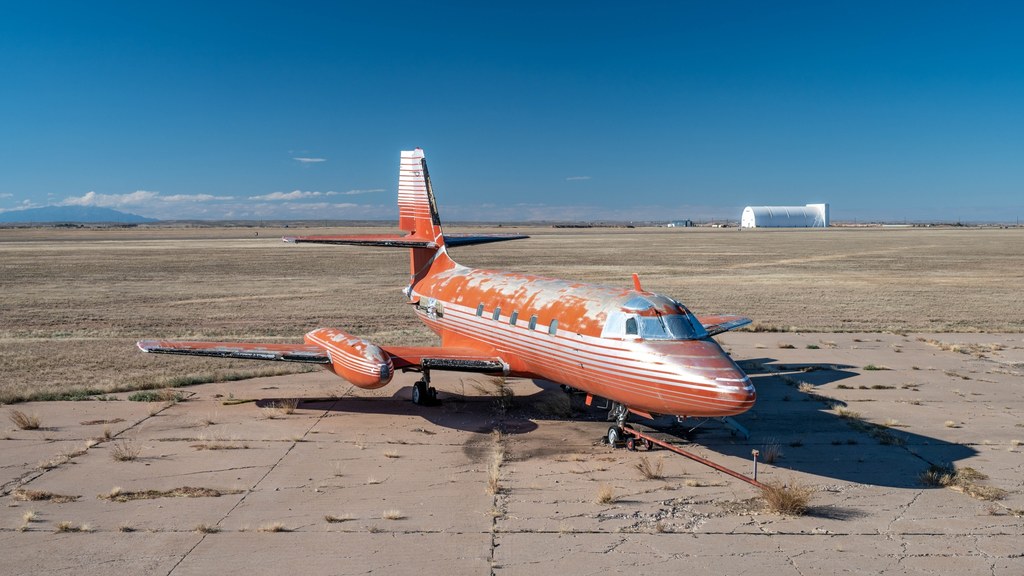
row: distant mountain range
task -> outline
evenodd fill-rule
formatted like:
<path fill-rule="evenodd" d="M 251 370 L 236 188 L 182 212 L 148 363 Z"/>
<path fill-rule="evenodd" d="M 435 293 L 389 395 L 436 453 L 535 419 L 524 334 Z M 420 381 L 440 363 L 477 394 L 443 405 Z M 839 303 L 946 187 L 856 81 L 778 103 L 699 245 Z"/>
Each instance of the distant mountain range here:
<path fill-rule="evenodd" d="M 137 223 L 158 222 L 158 220 L 107 208 L 88 206 L 47 206 L 43 207 L 9 211 L 0 213 L 0 223 Z"/>

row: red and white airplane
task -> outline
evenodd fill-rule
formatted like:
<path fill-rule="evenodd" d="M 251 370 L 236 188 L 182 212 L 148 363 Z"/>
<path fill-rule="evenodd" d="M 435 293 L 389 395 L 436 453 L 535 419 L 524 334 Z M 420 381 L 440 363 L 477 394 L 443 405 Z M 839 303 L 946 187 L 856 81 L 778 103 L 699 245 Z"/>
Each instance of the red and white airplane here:
<path fill-rule="evenodd" d="M 397 370 L 421 372 L 422 377 L 412 388 L 413 403 L 428 404 L 437 396 L 430 384 L 431 370 L 463 371 L 552 381 L 587 393 L 588 406 L 595 396 L 609 400 L 616 425 L 609 428 L 608 439 L 615 446 L 624 436 L 622 426 L 630 412 L 641 416 L 722 417 L 743 413 L 753 406 L 756 394 L 749 378 L 711 336 L 748 324 L 751 320 L 736 316 L 695 316 L 682 304 L 670 298 L 643 290 L 635 273 L 632 286 L 625 288 L 554 279 L 504 271 L 475 269 L 457 264 L 447 253 L 450 247 L 524 238 L 520 236 L 447 236 L 443 234 L 423 150 L 402 151 L 398 191 L 399 227 L 405 234 L 349 236 L 309 236 L 284 239 L 289 242 L 386 246 L 410 249 L 410 284 L 404 291 L 420 320 L 441 337 L 439 347 L 380 346 L 336 328 L 321 328 L 305 334 L 305 345 L 149 340 L 137 342 L 144 352 L 299 362 L 319 364 L 360 388 L 374 389 L 388 384 Z"/>

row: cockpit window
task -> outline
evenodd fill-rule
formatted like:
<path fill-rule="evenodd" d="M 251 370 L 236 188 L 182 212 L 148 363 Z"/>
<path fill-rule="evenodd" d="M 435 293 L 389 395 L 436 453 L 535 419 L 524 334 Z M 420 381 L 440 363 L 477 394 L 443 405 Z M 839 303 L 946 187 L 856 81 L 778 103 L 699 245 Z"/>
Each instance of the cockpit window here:
<path fill-rule="evenodd" d="M 706 338 L 707 333 L 694 316 L 683 307 L 674 302 L 667 306 L 657 307 L 647 299 L 638 297 L 631 300 L 618 311 L 609 313 L 601 337 L 614 338 L 638 338 L 646 340 L 686 340 Z"/>
<path fill-rule="evenodd" d="M 630 335 L 639 335 L 638 327 L 637 318 L 632 316 L 625 319 L 625 334 Z"/>

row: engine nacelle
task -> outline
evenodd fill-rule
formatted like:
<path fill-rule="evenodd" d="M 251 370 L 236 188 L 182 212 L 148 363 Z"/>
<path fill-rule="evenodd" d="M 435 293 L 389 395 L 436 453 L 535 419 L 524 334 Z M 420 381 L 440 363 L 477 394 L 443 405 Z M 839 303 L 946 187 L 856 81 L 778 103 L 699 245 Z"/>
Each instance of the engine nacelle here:
<path fill-rule="evenodd" d="M 394 367 L 390 356 L 378 346 L 366 340 L 332 328 L 323 328 L 307 333 L 304 338 L 307 343 L 323 347 L 327 350 L 332 362 L 330 368 L 336 374 L 358 387 L 366 389 L 376 389 L 389 383 L 394 374 Z"/>

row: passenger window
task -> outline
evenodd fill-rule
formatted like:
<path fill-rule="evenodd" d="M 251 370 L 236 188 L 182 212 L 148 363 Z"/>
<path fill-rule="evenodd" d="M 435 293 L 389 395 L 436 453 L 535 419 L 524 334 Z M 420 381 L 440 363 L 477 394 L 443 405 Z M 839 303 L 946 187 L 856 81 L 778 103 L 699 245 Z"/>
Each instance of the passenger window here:
<path fill-rule="evenodd" d="M 484 304 L 480 303 L 477 308 L 476 311 L 476 315 L 478 316 L 482 316 L 484 309 Z"/>
<path fill-rule="evenodd" d="M 531 331 L 536 329 L 537 321 L 538 319 L 536 315 L 532 315 L 530 319 L 529 324 L 529 330 L 532 330 Z"/>
<path fill-rule="evenodd" d="M 498 320 L 500 317 L 501 312 L 501 308 L 500 306 L 495 309 L 495 310 L 492 316 L 493 321 L 494 320 Z"/>
<path fill-rule="evenodd" d="M 555 335 L 557 331 L 558 325 L 558 321 L 557 319 L 553 319 L 550 324 L 549 327 L 548 333 L 551 335 Z"/>
<path fill-rule="evenodd" d="M 638 335 L 638 325 L 636 317 L 631 317 L 626 319 L 625 326 L 625 333 L 628 335 Z"/>
<path fill-rule="evenodd" d="M 518 311 L 513 311 L 513 312 L 510 318 L 509 323 L 510 325 L 515 326 L 517 322 L 518 316 Z"/>

